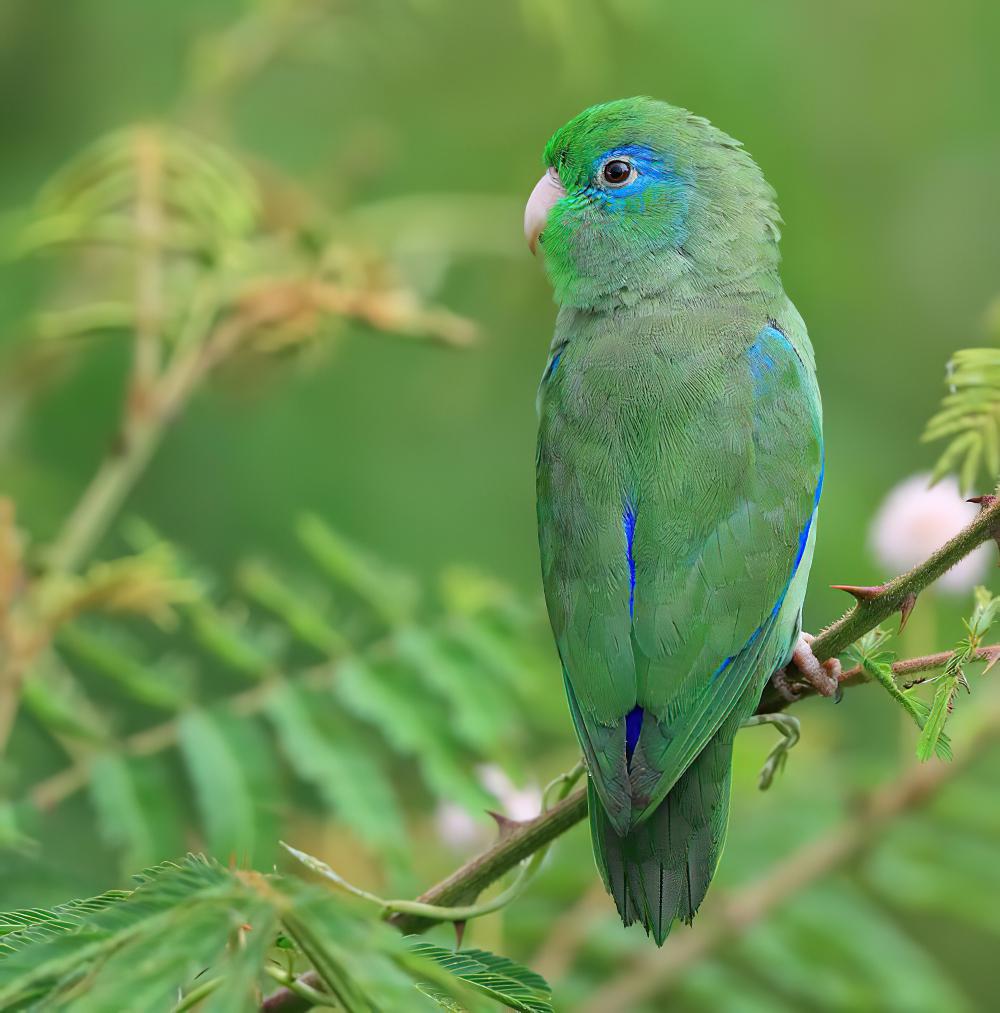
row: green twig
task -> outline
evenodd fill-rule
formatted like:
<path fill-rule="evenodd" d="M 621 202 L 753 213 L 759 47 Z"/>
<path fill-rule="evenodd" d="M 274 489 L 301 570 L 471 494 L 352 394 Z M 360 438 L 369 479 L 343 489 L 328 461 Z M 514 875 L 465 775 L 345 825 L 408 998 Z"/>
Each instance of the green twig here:
<path fill-rule="evenodd" d="M 378 906 L 383 916 L 397 924 L 404 919 L 416 919 L 422 922 L 465 922 L 501 910 L 519 897 L 538 871 L 547 853 L 548 844 L 543 844 L 527 854 L 527 858 L 514 881 L 502 892 L 488 901 L 470 904 L 448 904 L 432 902 L 426 894 L 418 900 L 385 900 L 352 884 L 322 861 L 281 841 L 282 846 L 294 857 L 315 872 L 351 894 Z M 543 812 L 536 820 L 541 820 L 551 812 L 550 799 L 558 807 L 584 772 L 584 765 L 580 761 L 569 772 L 559 775 L 547 786 L 543 795 Z M 526 824 L 508 820 L 502 822 L 502 840 Z"/>
<path fill-rule="evenodd" d="M 226 982 L 225 976 L 219 976 L 203 983 L 187 992 L 173 1008 L 172 1013 L 182 1013 L 195 1007 L 204 999 L 215 991 Z"/>
<path fill-rule="evenodd" d="M 299 1001 L 294 1005 L 298 1008 L 309 1008 L 315 1006 L 325 1007 L 335 1005 L 331 996 L 322 992 L 314 986 L 313 982 L 318 982 L 318 977 L 313 974 L 296 977 L 285 970 L 274 966 L 268 966 L 263 969 L 269 976 L 282 985 L 285 991 Z M 266 1005 L 266 1000 L 264 1008 L 269 1009 L 273 1007 Z"/>

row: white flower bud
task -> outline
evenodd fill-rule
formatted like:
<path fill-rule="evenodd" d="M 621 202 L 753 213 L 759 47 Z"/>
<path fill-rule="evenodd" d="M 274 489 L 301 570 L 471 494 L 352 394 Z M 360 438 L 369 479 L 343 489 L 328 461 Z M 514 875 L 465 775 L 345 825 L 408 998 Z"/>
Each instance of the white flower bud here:
<path fill-rule="evenodd" d="M 929 487 L 930 474 L 922 473 L 907 478 L 889 492 L 875 516 L 870 529 L 870 546 L 879 563 L 892 575 L 906 571 L 924 560 L 974 519 L 978 511 L 977 506 L 965 502 L 954 477 L 949 476 Z M 943 592 L 957 594 L 967 593 L 984 579 L 990 560 L 991 547 L 985 544 L 960 561 L 936 582 L 935 588 Z"/>

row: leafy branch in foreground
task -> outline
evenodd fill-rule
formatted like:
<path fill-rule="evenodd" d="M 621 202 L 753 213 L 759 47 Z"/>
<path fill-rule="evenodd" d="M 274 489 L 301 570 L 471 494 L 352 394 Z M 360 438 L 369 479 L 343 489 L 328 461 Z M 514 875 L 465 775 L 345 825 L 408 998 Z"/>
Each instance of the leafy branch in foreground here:
<path fill-rule="evenodd" d="M 366 1011 L 374 1008 L 480 1010 L 504 1007 L 529 1013 L 548 1013 L 552 1008 L 545 980 L 511 961 L 480 950 L 456 954 L 417 940 L 404 940 L 387 927 L 362 916 L 339 897 L 293 879 L 227 869 L 196 855 L 179 864 L 167 863 L 143 872 L 134 891 L 117 891 L 50 910 L 33 909 L 0 914 L 0 1004 L 4 1009 L 71 1004 L 76 1009 L 198 1009 L 215 1013 L 257 1006 L 266 980 L 278 981 L 305 1004 L 334 1002 L 345 1011 Z M 312 967 L 320 992 L 295 977 L 302 964 Z"/>

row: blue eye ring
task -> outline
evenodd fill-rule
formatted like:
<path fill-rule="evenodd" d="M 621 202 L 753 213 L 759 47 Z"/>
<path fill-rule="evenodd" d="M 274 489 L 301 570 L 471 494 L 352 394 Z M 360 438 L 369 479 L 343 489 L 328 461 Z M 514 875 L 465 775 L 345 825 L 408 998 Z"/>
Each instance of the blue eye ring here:
<path fill-rule="evenodd" d="M 603 185 L 615 189 L 625 187 L 636 180 L 638 172 L 631 160 L 619 156 L 608 159 L 602 166 L 600 170 L 600 175 Z"/>

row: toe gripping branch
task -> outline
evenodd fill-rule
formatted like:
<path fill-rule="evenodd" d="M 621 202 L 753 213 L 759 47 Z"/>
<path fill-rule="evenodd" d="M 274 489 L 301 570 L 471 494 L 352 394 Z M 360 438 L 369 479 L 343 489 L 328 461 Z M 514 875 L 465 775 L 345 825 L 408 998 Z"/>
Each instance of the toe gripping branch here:
<path fill-rule="evenodd" d="M 802 696 L 802 687 L 807 686 L 822 696 L 832 697 L 839 702 L 841 692 L 840 688 L 841 666 L 837 657 L 820 661 L 813 652 L 812 645 L 815 638 L 811 635 L 803 632 L 800 636 L 793 651 L 790 663 L 783 669 L 776 672 L 772 678 L 773 684 L 786 703 L 794 702 Z"/>

